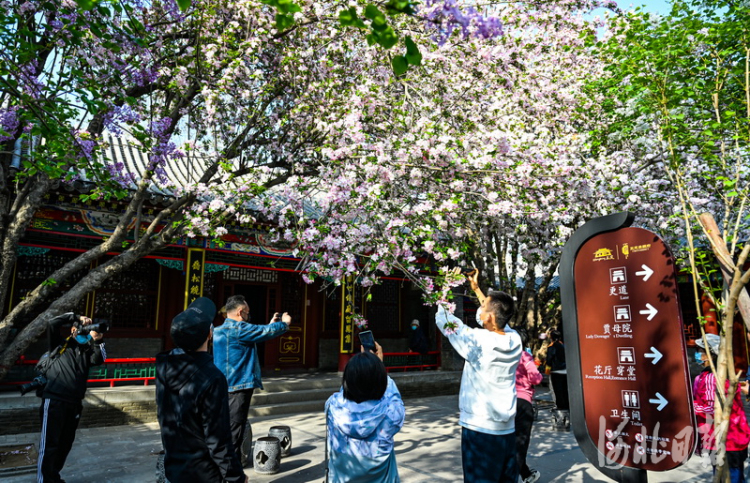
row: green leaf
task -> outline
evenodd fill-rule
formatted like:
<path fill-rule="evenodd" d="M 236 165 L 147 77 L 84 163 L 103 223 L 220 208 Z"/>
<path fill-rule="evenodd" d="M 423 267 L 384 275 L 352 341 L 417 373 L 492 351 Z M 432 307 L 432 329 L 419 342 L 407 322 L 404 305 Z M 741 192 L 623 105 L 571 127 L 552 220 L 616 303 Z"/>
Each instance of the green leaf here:
<path fill-rule="evenodd" d="M 372 4 L 368 4 L 365 9 L 365 17 L 371 20 L 373 20 L 376 18 L 385 18 L 383 14 L 376 6 Z"/>
<path fill-rule="evenodd" d="M 339 21 L 342 26 L 353 26 L 355 22 L 356 12 L 352 6 L 349 10 L 342 10 L 339 14 Z"/>
<path fill-rule="evenodd" d="M 301 11 L 301 7 L 295 3 L 291 0 L 278 0 L 276 3 L 277 9 L 282 13 L 295 13 Z"/>
<path fill-rule="evenodd" d="M 386 5 L 386 9 L 390 15 L 394 15 L 401 14 L 414 15 L 416 12 L 414 8 L 414 4 L 408 0 L 389 0 Z"/>
<path fill-rule="evenodd" d="M 377 43 L 386 49 L 391 49 L 398 41 L 398 37 L 390 26 L 383 32 L 373 32 L 376 36 Z"/>
<path fill-rule="evenodd" d="M 285 30 L 290 27 L 294 24 L 294 20 L 293 15 L 289 15 L 278 13 L 275 18 L 277 30 L 281 31 Z"/>
<path fill-rule="evenodd" d="M 392 67 L 395 75 L 398 76 L 402 75 L 406 73 L 409 67 L 409 63 L 407 61 L 406 57 L 399 55 L 393 57 L 391 61 Z"/>
<path fill-rule="evenodd" d="M 95 4 L 95 0 L 76 0 L 76 2 L 81 9 L 85 11 L 89 11 L 94 8 Z"/>
<path fill-rule="evenodd" d="M 421 65 L 422 55 L 419 51 L 418 47 L 413 41 L 410 36 L 405 37 L 406 53 L 406 59 L 410 65 Z"/>
<path fill-rule="evenodd" d="M 178 6 L 182 12 L 186 11 L 191 5 L 191 0 L 176 0 L 178 5 Z"/>

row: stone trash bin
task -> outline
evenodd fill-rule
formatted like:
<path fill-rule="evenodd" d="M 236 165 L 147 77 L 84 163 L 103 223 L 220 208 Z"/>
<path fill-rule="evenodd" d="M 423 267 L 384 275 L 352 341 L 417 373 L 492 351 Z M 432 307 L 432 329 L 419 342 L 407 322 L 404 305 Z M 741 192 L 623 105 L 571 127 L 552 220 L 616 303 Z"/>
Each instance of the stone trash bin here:
<path fill-rule="evenodd" d="M 264 475 L 276 474 L 280 470 L 281 449 L 279 439 L 275 437 L 261 437 L 256 440 L 253 452 L 253 457 L 254 469 L 256 473 Z"/>
<path fill-rule="evenodd" d="M 274 426 L 269 429 L 268 436 L 278 438 L 280 442 L 281 454 L 282 457 L 285 457 L 291 454 L 292 444 L 292 439 L 291 428 L 288 426 Z"/>

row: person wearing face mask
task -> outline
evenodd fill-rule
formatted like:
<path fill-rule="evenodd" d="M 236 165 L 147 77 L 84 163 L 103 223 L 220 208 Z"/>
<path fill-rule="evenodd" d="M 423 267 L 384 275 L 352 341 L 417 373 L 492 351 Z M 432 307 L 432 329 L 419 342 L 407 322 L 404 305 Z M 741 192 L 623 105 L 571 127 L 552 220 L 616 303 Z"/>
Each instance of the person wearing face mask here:
<path fill-rule="evenodd" d="M 513 298 L 509 294 L 498 291 L 490 291 L 488 295 L 480 297 L 481 305 L 477 317 L 480 328 L 470 328 L 442 306 L 437 307 L 436 326 L 448 339 L 453 347 L 465 360 L 460 389 L 459 400 L 461 435 L 461 447 L 464 481 L 475 483 L 517 483 L 519 472 L 516 456 L 515 420 L 517 399 L 515 383 L 515 374 L 523 348 L 519 334 L 507 325 L 515 310 Z M 476 270 L 467 277 L 473 289 L 478 290 L 477 275 Z"/>
<path fill-rule="evenodd" d="M 214 364 L 212 356 L 207 352 L 212 333 L 212 324 L 216 311 L 214 303 L 208 298 L 200 297 L 190 304 L 186 310 L 173 319 L 170 331 L 173 341 L 178 348 L 156 355 L 156 393 L 157 413 L 165 455 L 164 462 L 165 475 L 168 481 L 175 482 L 197 481 L 208 482 L 243 482 L 247 480 L 233 445 L 229 422 L 227 380 Z"/>
<path fill-rule="evenodd" d="M 238 453 L 242 452 L 242 444 L 247 436 L 252 441 L 252 428 L 249 435 L 244 434 L 245 422 L 247 421 L 251 399 L 255 388 L 262 388 L 261 371 L 257 348 L 257 343 L 274 338 L 286 332 L 292 320 L 290 315 L 286 312 L 279 317 L 275 316 L 267 325 L 253 324 L 249 322 L 249 307 L 243 295 L 235 295 L 228 298 L 225 305 L 227 318 L 222 325 L 216 328 L 213 342 L 214 362 L 218 368 L 226 377 L 228 383 L 230 422 L 234 446 Z M 240 455 L 242 461 L 246 461 L 247 455 Z"/>
<path fill-rule="evenodd" d="M 716 385 L 716 378 L 710 366 L 710 361 L 718 355 L 721 339 L 717 334 L 705 334 L 709 346 L 708 351 L 702 338 L 695 340 L 699 350 L 695 352 L 696 361 L 704 367 L 703 371 L 696 377 L 693 386 L 693 401 L 699 435 L 701 435 L 700 445 L 702 454 L 708 453 L 715 470 L 716 466 L 716 445 L 714 431 L 714 407 L 717 390 Z M 747 394 L 747 385 L 739 387 L 734 395 L 726 443 L 726 456 L 730 474 L 731 483 L 744 483 L 744 462 L 748 455 L 748 445 L 750 441 L 750 430 L 741 399 L 741 393 Z M 729 387 L 728 380 L 725 387 Z"/>
<path fill-rule="evenodd" d="M 409 347 L 410 351 L 419 353 L 423 355 L 427 354 L 429 347 L 429 343 L 423 331 L 420 326 L 419 320 L 415 319 L 411 322 L 411 327 L 409 341 Z"/>

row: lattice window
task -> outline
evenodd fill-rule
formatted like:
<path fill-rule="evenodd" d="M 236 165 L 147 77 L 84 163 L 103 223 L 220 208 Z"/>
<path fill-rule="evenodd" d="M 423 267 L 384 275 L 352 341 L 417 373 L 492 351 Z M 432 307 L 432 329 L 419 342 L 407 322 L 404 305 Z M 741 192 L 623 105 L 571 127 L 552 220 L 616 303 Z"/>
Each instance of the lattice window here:
<path fill-rule="evenodd" d="M 288 312 L 292 317 L 294 321 L 302 321 L 304 302 L 304 288 L 301 284 L 300 278 L 298 274 L 286 274 L 282 279 L 281 308 L 283 312 Z M 275 303 L 274 299 L 269 302 Z"/>
<path fill-rule="evenodd" d="M 153 329 L 155 325 L 159 275 L 159 265 L 152 259 L 141 259 L 128 269 L 109 279 L 95 292 L 94 305 L 94 320 L 99 321 L 106 321 L 115 329 L 125 328 L 130 329 Z"/>
<path fill-rule="evenodd" d="M 77 252 L 51 250 L 46 252 L 40 251 L 38 255 L 28 256 L 18 256 L 16 263 L 16 271 L 12 299 L 12 306 L 16 305 L 31 291 L 55 271 L 78 256 Z M 81 270 L 64 282 L 57 285 L 55 295 L 58 296 L 68 290 L 86 274 L 87 270 Z M 72 310 L 78 313 L 85 313 L 86 301 L 85 296 Z M 19 321 L 19 328 L 27 324 L 31 319 Z"/>
<path fill-rule="evenodd" d="M 213 272 L 211 273 L 204 273 L 203 288 L 203 296 L 214 300 L 217 292 L 217 286 L 218 272 Z"/>
<path fill-rule="evenodd" d="M 224 272 L 224 281 L 231 281 L 254 282 L 273 283 L 277 283 L 278 279 L 278 272 L 270 270 L 260 270 L 237 267 L 231 267 Z"/>
<path fill-rule="evenodd" d="M 373 331 L 386 332 L 399 332 L 401 328 L 399 308 L 400 295 L 399 282 L 386 279 L 383 283 L 372 287 L 371 291 L 372 297 L 370 301 L 366 304 L 366 312 L 365 316 L 368 320 L 369 326 Z"/>

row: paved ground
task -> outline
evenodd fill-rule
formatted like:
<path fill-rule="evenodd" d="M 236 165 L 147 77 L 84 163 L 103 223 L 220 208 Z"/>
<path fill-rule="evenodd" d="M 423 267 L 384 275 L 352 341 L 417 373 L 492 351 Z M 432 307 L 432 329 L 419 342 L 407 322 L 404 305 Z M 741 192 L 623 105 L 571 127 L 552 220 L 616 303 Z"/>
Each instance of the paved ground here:
<path fill-rule="evenodd" d="M 458 423 L 457 395 L 406 400 L 407 413 L 405 425 L 396 438 L 396 451 L 400 475 L 403 483 L 454 483 L 461 480 L 460 435 Z M 158 424 L 148 424 L 79 430 L 77 439 L 62 475 L 68 483 L 138 483 L 154 481 L 157 455 L 161 448 Z M 303 413 L 294 415 L 253 420 L 254 438 L 265 436 L 271 426 L 284 424 L 292 428 L 293 449 L 291 455 L 282 459 L 280 473 L 268 476 L 257 475 L 252 468 L 245 469 L 251 481 L 295 483 L 321 482 L 323 478 L 324 443 L 325 433 L 322 413 Z M 589 482 L 610 481 L 588 463 L 576 443 L 572 432 L 557 432 L 552 430 L 550 411 L 542 410 L 534 427 L 528 460 L 531 467 L 541 471 L 540 483 L 553 482 Z M 649 482 L 706 482 L 712 473 L 703 468 L 694 456 L 687 464 L 679 469 L 661 473 L 649 473 Z M 19 442 L 38 442 L 38 433 L 0 437 L 0 445 Z M 6 483 L 34 482 L 34 477 L 28 474 L 1 478 Z"/>

